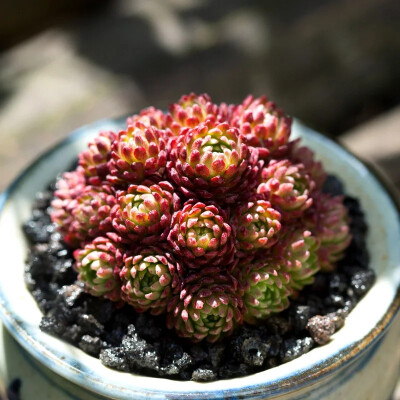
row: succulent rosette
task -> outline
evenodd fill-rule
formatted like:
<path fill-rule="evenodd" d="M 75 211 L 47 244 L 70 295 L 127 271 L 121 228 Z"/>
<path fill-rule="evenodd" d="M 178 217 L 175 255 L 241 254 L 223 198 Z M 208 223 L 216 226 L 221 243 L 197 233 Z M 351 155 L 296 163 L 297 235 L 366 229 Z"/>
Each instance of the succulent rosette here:
<path fill-rule="evenodd" d="M 70 213 L 68 210 L 70 202 L 75 199 L 86 189 L 86 183 L 83 167 L 78 167 L 75 171 L 63 173 L 60 179 L 57 180 L 56 187 L 54 194 L 54 198 L 51 204 L 51 212 L 50 214 L 52 222 L 56 224 L 59 231 L 64 235 L 68 234 L 69 229 L 72 218 Z"/>
<path fill-rule="evenodd" d="M 285 115 L 283 111 L 276 106 L 274 102 L 268 101 L 266 96 L 255 98 L 250 95 L 235 110 L 232 115 L 231 124 L 239 128 L 241 132 L 245 135 L 247 144 L 269 150 L 260 150 L 260 157 L 265 157 L 272 153 L 278 153 L 284 150 L 288 142 L 290 136 L 291 130 L 292 119 Z"/>
<path fill-rule="evenodd" d="M 122 283 L 121 292 L 121 296 L 123 300 L 134 307 L 137 312 L 141 312 L 150 311 L 151 314 L 156 315 L 164 313 L 168 304 L 171 299 L 173 294 L 179 290 L 181 284 L 182 268 L 179 262 L 175 260 L 170 251 L 154 247 L 141 248 L 128 252 L 124 257 L 124 265 L 121 270 L 120 275 Z"/>
<path fill-rule="evenodd" d="M 238 246 L 244 256 L 259 249 L 267 249 L 274 245 L 278 239 L 278 234 L 281 228 L 281 214 L 271 206 L 270 202 L 257 196 L 253 196 L 233 209 L 232 225 L 235 229 Z"/>
<path fill-rule="evenodd" d="M 102 234 L 113 231 L 111 220 L 111 209 L 114 205 L 116 201 L 112 190 L 109 185 L 105 184 L 99 187 L 97 186 L 86 186 L 82 192 L 77 197 L 58 204 L 57 201 L 53 201 L 52 219 L 57 225 L 59 230 L 64 236 L 64 241 L 70 246 L 74 248 L 78 247 L 88 241 Z"/>
<path fill-rule="evenodd" d="M 181 257 L 190 268 L 200 268 L 204 266 L 219 266 L 223 268 L 227 266 L 233 261 L 235 253 L 234 236 L 226 214 L 221 208 L 214 204 L 206 204 L 201 202 L 189 201 L 184 204 L 183 210 L 179 210 L 173 214 L 170 231 L 167 238 L 175 253 Z"/>
<path fill-rule="evenodd" d="M 151 126 L 155 127 L 159 129 L 165 129 L 165 121 L 166 117 L 162 110 L 157 109 L 153 107 L 148 107 L 140 112 L 139 114 L 136 114 L 127 118 L 126 122 L 127 126 L 135 125 L 138 121 L 145 126 L 149 127 Z"/>
<path fill-rule="evenodd" d="M 64 200 L 69 200 L 74 199 L 85 189 L 86 185 L 85 175 L 83 167 L 78 166 L 76 170 L 68 172 L 64 172 L 61 176 L 56 183 L 56 188 L 54 194 L 55 199 Z"/>
<path fill-rule="evenodd" d="M 197 95 L 193 93 L 182 96 L 178 102 L 170 105 L 169 112 L 166 117 L 166 126 L 171 130 L 174 135 L 180 135 L 185 128 L 194 128 L 200 124 L 208 121 L 214 124 L 220 119 L 218 106 L 212 102 L 211 98 L 206 94 Z"/>
<path fill-rule="evenodd" d="M 130 185 L 126 191 L 122 190 L 117 193 L 117 203 L 112 210 L 112 223 L 115 230 L 123 237 L 130 241 L 135 243 L 141 240 L 144 243 L 153 243 L 157 241 L 165 240 L 169 231 L 172 215 L 180 206 L 180 199 L 174 191 L 173 185 L 166 181 L 162 181 L 156 184 L 146 180 L 142 185 Z"/>
<path fill-rule="evenodd" d="M 304 286 L 312 284 L 314 281 L 314 276 L 320 269 L 317 253 L 319 247 L 319 243 L 317 239 L 310 231 L 300 228 L 288 230 L 280 243 L 273 248 L 273 255 L 281 258 L 282 260 L 281 270 L 288 273 L 290 276 L 290 287 L 297 291 L 302 290 Z"/>
<path fill-rule="evenodd" d="M 174 328 L 178 336 L 189 339 L 194 342 L 205 340 L 209 342 L 215 342 L 231 334 L 237 326 L 242 324 L 243 316 L 243 302 L 241 297 L 238 293 L 237 281 L 227 272 L 221 273 L 217 272 L 211 275 L 195 274 L 186 279 L 180 294 L 174 296 L 168 306 L 167 325 L 170 329 Z"/>
<path fill-rule="evenodd" d="M 196 197 L 203 200 L 216 199 L 220 202 L 233 203 L 241 194 L 250 192 L 257 184 L 259 172 L 258 151 L 248 146 L 242 142 L 242 136 L 236 128 L 232 128 L 226 123 L 222 123 L 215 126 L 209 123 L 200 125 L 171 140 L 170 160 L 167 165 L 167 171 L 172 181 L 179 186 L 182 193 L 187 197 Z"/>
<path fill-rule="evenodd" d="M 322 163 L 322 162 L 315 160 L 314 153 L 311 149 L 305 146 L 301 146 L 301 142 L 300 139 L 297 139 L 289 143 L 288 148 L 288 157 L 293 163 L 298 164 L 302 164 L 304 167 L 304 171 L 309 175 L 311 180 L 315 183 L 315 189 L 321 190 L 324 183 L 327 175 Z"/>
<path fill-rule="evenodd" d="M 108 162 L 111 156 L 111 147 L 113 142 L 117 136 L 113 131 L 105 131 L 104 132 L 100 132 L 98 136 L 94 138 L 94 140 L 88 144 L 88 149 L 79 154 L 79 165 L 83 168 L 86 179 L 90 185 L 101 185 L 106 179 L 106 177 L 109 173 Z"/>
<path fill-rule="evenodd" d="M 77 278 L 84 283 L 86 291 L 92 295 L 98 297 L 103 297 L 113 301 L 120 301 L 121 283 L 119 277 L 120 271 L 123 265 L 123 254 L 118 244 L 118 240 L 115 235 L 109 234 L 108 237 L 97 237 L 83 248 L 74 251 L 74 257 L 76 261 L 75 268 L 79 274 Z"/>
<path fill-rule="evenodd" d="M 343 196 L 333 196 L 329 194 L 320 193 L 315 199 L 315 204 L 311 210 L 305 214 L 304 220 L 307 225 L 320 242 L 320 246 L 317 252 L 319 263 L 322 271 L 331 271 L 335 269 L 335 263 L 343 258 L 345 250 L 351 242 L 352 237 L 350 233 L 348 213 L 346 208 L 343 203 Z"/>
<path fill-rule="evenodd" d="M 273 313 L 278 313 L 289 307 L 289 297 L 293 292 L 290 283 L 291 277 L 289 273 L 282 268 L 283 262 L 281 258 L 270 255 L 262 259 L 247 259 L 240 262 L 233 270 L 233 274 L 237 279 L 241 289 L 244 306 L 243 318 L 246 323 L 253 324 L 260 323 Z"/>
<path fill-rule="evenodd" d="M 282 160 L 271 160 L 268 165 L 261 171 L 261 182 L 257 188 L 257 192 L 265 195 L 274 207 L 277 207 L 283 214 L 283 218 L 298 218 L 302 212 L 311 206 L 312 202 L 311 192 L 314 190 L 315 184 L 305 169 L 303 164 L 294 164 L 288 159 Z"/>
<path fill-rule="evenodd" d="M 117 138 L 112 145 L 111 158 L 108 164 L 111 173 L 106 177 L 111 184 L 127 186 L 129 183 L 138 184 L 142 182 L 146 177 L 153 176 L 162 176 L 167 159 L 166 144 L 167 140 L 165 132 L 152 126 L 145 126 L 142 122 L 137 122 L 133 125 L 128 126 L 126 130 L 120 131 Z"/>

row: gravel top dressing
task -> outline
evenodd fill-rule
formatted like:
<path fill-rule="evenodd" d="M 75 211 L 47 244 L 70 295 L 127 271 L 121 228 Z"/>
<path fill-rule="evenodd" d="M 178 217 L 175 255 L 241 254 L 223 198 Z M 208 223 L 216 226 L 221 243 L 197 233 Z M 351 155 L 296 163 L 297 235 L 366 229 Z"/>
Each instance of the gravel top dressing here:
<path fill-rule="evenodd" d="M 119 305 L 108 300 L 97 298 L 85 293 L 83 283 L 77 280 L 77 274 L 73 268 L 74 261 L 71 250 L 66 246 L 49 215 L 49 206 L 53 197 L 54 183 L 48 190 L 37 194 L 30 219 L 23 226 L 30 247 L 25 272 L 25 282 L 43 313 L 40 328 L 44 331 L 77 346 L 85 352 L 99 359 L 104 365 L 118 370 L 152 376 L 183 380 L 208 381 L 243 376 L 264 370 L 295 359 L 315 347 L 329 342 L 331 335 L 342 327 L 348 314 L 376 281 L 374 271 L 369 268 L 369 260 L 366 244 L 367 227 L 357 199 L 345 197 L 344 203 L 349 211 L 351 233 L 353 238 L 344 258 L 339 261 L 337 269 L 333 273 L 320 272 L 316 274 L 314 283 L 304 288 L 296 298 L 292 298 L 288 309 L 268 318 L 262 325 L 252 326 L 245 324 L 223 341 L 216 343 L 203 342 L 195 344 L 177 337 L 174 332 L 165 327 L 165 316 L 153 316 L 147 313 L 136 313 L 130 305 Z M 329 176 L 325 183 L 323 191 L 335 195 L 343 194 L 342 184 L 335 177 Z"/>

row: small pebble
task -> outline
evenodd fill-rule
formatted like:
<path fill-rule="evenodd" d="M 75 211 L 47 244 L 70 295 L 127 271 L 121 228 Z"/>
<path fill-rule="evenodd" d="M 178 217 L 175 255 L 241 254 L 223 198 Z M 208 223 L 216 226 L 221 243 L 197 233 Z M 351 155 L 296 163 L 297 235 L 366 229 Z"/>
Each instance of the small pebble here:
<path fill-rule="evenodd" d="M 193 371 L 191 380 L 195 381 L 204 382 L 216 380 L 217 376 L 217 375 L 212 369 L 198 368 L 197 369 Z"/>
<path fill-rule="evenodd" d="M 72 285 L 64 285 L 58 292 L 59 296 L 61 296 L 68 307 L 72 307 L 77 306 L 82 299 L 84 292 L 82 285 L 76 284 L 76 283 Z"/>
<path fill-rule="evenodd" d="M 350 280 L 350 284 L 351 288 L 355 291 L 356 296 L 361 297 L 369 290 L 374 283 L 375 281 L 375 274 L 373 270 L 367 269 L 368 270 L 358 272 L 353 275 Z"/>
<path fill-rule="evenodd" d="M 285 363 L 299 357 L 303 354 L 309 351 L 313 346 L 314 342 L 311 337 L 307 337 L 300 339 L 288 339 L 283 342 L 283 346 L 281 352 L 281 359 L 282 363 Z"/>
<path fill-rule="evenodd" d="M 99 355 L 101 349 L 103 344 L 99 337 L 93 337 L 89 335 L 83 335 L 78 345 L 81 349 L 87 353 L 96 357 Z"/>
<path fill-rule="evenodd" d="M 242 356 L 245 363 L 250 366 L 255 367 L 261 367 L 267 357 L 268 352 L 269 348 L 268 344 L 264 343 L 259 339 L 255 338 L 248 338 L 243 341 L 242 348 Z"/>
<path fill-rule="evenodd" d="M 93 315 L 89 314 L 81 314 L 78 318 L 78 324 L 81 326 L 82 330 L 85 334 L 89 334 L 95 336 L 99 336 L 104 331 L 104 327 Z"/>
<path fill-rule="evenodd" d="M 100 360 L 105 366 L 119 370 L 129 372 L 130 368 L 129 364 L 126 358 L 125 350 L 119 347 L 115 347 L 107 349 L 101 351 L 99 356 Z"/>
<path fill-rule="evenodd" d="M 335 324 L 331 317 L 321 315 L 317 315 L 309 319 L 306 328 L 315 342 L 321 345 L 325 344 L 329 342 L 331 337 L 335 331 Z"/>
<path fill-rule="evenodd" d="M 344 309 L 339 309 L 335 312 L 327 314 L 327 318 L 328 317 L 333 321 L 335 328 L 335 332 L 342 328 L 344 326 L 345 320 L 345 312 L 342 310 Z"/>

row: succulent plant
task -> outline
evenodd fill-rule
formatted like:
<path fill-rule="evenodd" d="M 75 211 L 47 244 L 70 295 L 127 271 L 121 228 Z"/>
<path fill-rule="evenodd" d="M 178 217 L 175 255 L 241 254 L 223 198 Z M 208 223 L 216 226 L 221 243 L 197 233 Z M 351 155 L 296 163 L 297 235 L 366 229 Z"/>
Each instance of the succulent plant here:
<path fill-rule="evenodd" d="M 307 173 L 302 164 L 293 164 L 287 159 L 282 160 L 271 160 L 268 165 L 261 171 L 261 182 L 257 188 L 257 192 L 265 195 L 272 205 L 283 213 L 283 218 L 298 218 L 304 210 L 311 206 L 313 200 L 310 194 L 313 190 L 315 186 L 314 182 Z"/>
<path fill-rule="evenodd" d="M 71 247 L 76 248 L 100 235 L 112 231 L 111 216 L 111 209 L 115 203 L 115 198 L 110 186 L 106 184 L 99 186 L 86 186 L 82 192 L 75 198 L 59 203 L 53 200 L 52 207 L 53 205 L 52 219 L 57 225 L 59 230 L 64 236 L 64 241 Z"/>
<path fill-rule="evenodd" d="M 111 184 L 126 186 L 130 183 L 135 184 L 141 183 L 146 177 L 162 175 L 166 164 L 166 142 L 167 140 L 165 132 L 152 126 L 147 127 L 138 121 L 136 124 L 128 126 L 126 130 L 119 132 L 118 137 L 112 144 L 111 158 L 108 164 L 111 173 L 106 177 Z"/>
<path fill-rule="evenodd" d="M 206 94 L 198 95 L 191 93 L 192 94 L 182 96 L 178 102 L 170 105 L 169 112 L 166 117 L 166 125 L 172 131 L 174 135 L 179 135 L 186 128 L 194 128 L 200 124 L 209 121 L 214 124 L 218 121 L 219 110 L 217 105 L 212 103 L 211 97 Z"/>
<path fill-rule="evenodd" d="M 248 96 L 240 105 L 214 104 L 209 96 L 191 93 L 170 106 L 168 114 L 152 106 L 128 118 L 126 129 L 117 133 L 101 132 L 79 156 L 79 164 L 75 171 L 63 174 L 57 185 L 50 215 L 69 247 L 75 248 L 76 270 L 89 293 L 129 304 L 137 311 L 166 316 L 168 328 L 174 328 L 179 336 L 197 342 L 204 340 L 215 342 L 230 334 L 242 323 L 256 324 L 288 307 L 290 297 L 311 283 L 319 270 L 331 271 L 351 241 L 346 210 L 342 198 L 323 194 L 322 189 L 326 176 L 322 163 L 315 160 L 313 152 L 297 140 L 290 141 L 291 119 L 265 97 Z"/>
<path fill-rule="evenodd" d="M 291 131 L 292 120 L 280 109 L 276 107 L 275 103 L 268 101 L 267 97 L 263 96 L 255 99 L 251 94 L 244 100 L 242 104 L 237 107 L 233 113 L 231 124 L 239 128 L 246 138 L 246 143 L 252 146 L 269 150 L 260 150 L 260 156 L 264 158 L 270 153 L 276 153 L 283 150 L 288 142 Z"/>
<path fill-rule="evenodd" d="M 173 294 L 179 291 L 181 282 L 182 268 L 179 262 L 176 261 L 170 252 L 156 247 L 149 247 L 147 248 L 141 248 L 127 253 L 124 258 L 124 265 L 120 272 L 120 276 L 122 283 L 121 292 L 121 296 L 123 300 L 134 307 L 137 312 L 141 312 L 150 311 L 154 316 L 165 312 L 167 305 L 171 299 Z"/>
<path fill-rule="evenodd" d="M 140 112 L 137 116 L 137 114 L 127 118 L 126 122 L 127 126 L 135 125 L 138 121 L 142 124 L 147 127 L 151 126 L 155 127 L 159 129 L 165 129 L 165 119 L 166 117 L 162 110 L 157 109 L 153 107 L 148 107 Z"/>
<path fill-rule="evenodd" d="M 108 237 L 97 237 L 83 248 L 74 251 L 74 257 L 76 261 L 75 268 L 79 274 L 77 278 L 84 283 L 86 291 L 94 296 L 107 298 L 112 301 L 119 301 L 120 297 L 121 285 L 119 277 L 120 270 L 122 267 L 123 253 L 117 243 L 118 239 L 115 235 L 109 234 Z"/>
<path fill-rule="evenodd" d="M 244 304 L 244 308 L 243 317 L 244 321 L 250 324 L 256 324 L 266 319 L 270 314 L 281 312 L 289 306 L 289 296 L 294 292 L 290 286 L 290 274 L 282 269 L 282 258 L 270 256 L 260 259 L 246 259 L 240 262 L 233 270 L 233 275 L 237 278 L 241 291 Z"/>
<path fill-rule="evenodd" d="M 319 271 L 320 267 L 317 255 L 319 244 L 318 240 L 312 234 L 310 231 L 299 228 L 292 228 L 287 231 L 280 243 L 273 248 L 273 255 L 282 259 L 281 270 L 288 273 L 290 276 L 290 287 L 297 291 L 302 290 L 304 286 L 312 284 L 314 281 L 314 275 Z"/>
<path fill-rule="evenodd" d="M 215 342 L 231 334 L 237 326 L 242 324 L 243 302 L 241 296 L 237 293 L 238 289 L 236 280 L 227 272 L 221 273 L 216 272 L 210 275 L 195 274 L 187 278 L 180 293 L 174 296 L 168 306 L 167 325 L 170 329 L 174 328 L 180 337 L 187 338 L 194 342 L 205 340 L 209 342 Z"/>
<path fill-rule="evenodd" d="M 88 144 L 88 149 L 79 154 L 79 164 L 83 169 L 87 180 L 90 185 L 101 185 L 105 180 L 109 172 L 108 163 L 111 156 L 111 146 L 117 135 L 111 131 L 103 131 Z"/>
<path fill-rule="evenodd" d="M 171 140 L 171 147 L 170 160 L 167 165 L 167 171 L 172 181 L 179 186 L 182 193 L 187 197 L 196 197 L 203 200 L 216 199 L 220 202 L 231 203 L 235 202 L 239 196 L 252 190 L 257 183 L 259 170 L 258 153 L 255 149 L 249 147 L 242 142 L 242 137 L 236 128 L 232 128 L 226 123 L 222 123 L 213 127 L 212 124 L 202 124 L 193 129 L 189 129 L 185 133 Z"/>
<path fill-rule="evenodd" d="M 179 209 L 180 203 L 180 199 L 174 191 L 173 185 L 166 181 L 162 181 L 156 184 L 146 180 L 142 185 L 130 185 L 126 191 L 122 190 L 117 193 L 117 203 L 112 210 L 112 223 L 114 228 L 123 237 L 131 241 L 136 242 L 142 239 L 142 243 L 153 243 L 157 241 L 165 240 L 169 230 L 172 214 Z"/>
<path fill-rule="evenodd" d="M 231 226 L 227 223 L 227 217 L 224 211 L 216 205 L 193 201 L 189 201 L 184 204 L 183 209 L 174 213 L 171 222 L 171 229 L 168 235 L 168 241 L 172 247 L 174 252 L 184 259 L 186 264 L 192 268 L 199 268 L 203 266 L 211 266 L 218 265 L 222 268 L 230 264 L 233 260 L 235 254 L 234 243 L 234 237 Z"/>
<path fill-rule="evenodd" d="M 266 249 L 274 245 L 278 239 L 278 233 L 281 229 L 281 225 L 280 221 L 281 217 L 280 213 L 271 206 L 271 203 L 257 196 L 253 196 L 235 207 L 233 211 L 232 226 L 235 228 L 238 247 L 245 254 L 261 249 Z"/>
<path fill-rule="evenodd" d="M 348 215 L 347 210 L 343 203 L 343 196 L 332 196 L 328 194 L 320 193 L 315 199 L 315 204 L 310 211 L 306 213 L 303 220 L 320 242 L 320 246 L 317 252 L 319 263 L 322 271 L 330 271 L 335 270 L 336 262 L 343 258 L 345 250 L 351 242 L 352 237 L 350 233 Z"/>

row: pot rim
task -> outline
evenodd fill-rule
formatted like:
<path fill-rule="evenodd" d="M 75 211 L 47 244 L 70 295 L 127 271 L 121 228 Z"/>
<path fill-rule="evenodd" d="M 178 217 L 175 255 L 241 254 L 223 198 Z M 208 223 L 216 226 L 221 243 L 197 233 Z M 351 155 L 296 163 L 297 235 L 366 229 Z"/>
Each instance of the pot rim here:
<path fill-rule="evenodd" d="M 261 393 L 268 386 L 268 393 L 275 394 L 282 394 L 302 388 L 310 381 L 315 382 L 325 378 L 329 374 L 354 361 L 372 347 L 385 333 L 400 310 L 400 287 L 398 287 L 395 296 L 386 311 L 373 329 L 360 340 L 352 343 L 340 351 L 340 355 L 334 354 L 330 356 L 309 368 L 294 371 L 288 377 L 269 380 L 261 384 L 254 384 L 248 385 L 243 381 L 241 387 L 223 388 L 224 396 L 233 395 L 238 389 L 243 397 L 248 393 L 254 394 Z M 88 373 L 84 376 L 79 376 L 86 373 L 79 370 L 73 370 L 70 365 L 62 361 L 54 354 L 43 348 L 26 330 L 22 321 L 17 320 L 7 309 L 7 302 L 0 291 L 0 316 L 4 324 L 21 346 L 31 355 L 47 367 L 70 381 L 96 393 L 111 395 L 122 388 L 98 380 L 92 375 Z M 0 213 L 2 212 L 7 202 L 29 171 L 36 167 L 44 160 L 57 150 L 87 134 L 88 128 L 99 131 L 104 125 L 111 124 L 120 125 L 125 121 L 126 117 L 103 119 L 76 129 L 67 137 L 45 151 L 20 173 L 0 196 Z M 324 138 L 339 147 L 356 162 L 361 163 L 383 188 L 397 211 L 397 215 L 400 222 L 400 200 L 386 178 L 372 165 L 354 154 L 336 140 L 325 137 Z M 187 392 L 179 391 L 173 393 L 153 388 L 151 393 L 155 397 L 168 393 L 170 398 L 181 398 L 187 396 Z M 199 392 L 194 394 L 200 394 L 210 399 L 215 389 L 202 391 L 213 382 L 199 384 Z M 306 127 L 295 121 L 298 126 L 312 136 L 321 136 L 320 134 Z M 224 382 L 238 381 L 247 377 L 230 379 Z M 136 394 L 140 395 L 144 389 L 140 386 Z M 93 386 L 86 386 L 89 380 Z M 172 381 L 179 385 L 180 381 Z M 266 371 L 262 371 L 256 374 L 261 374 Z M 108 390 L 103 390 L 106 385 Z M 133 395 L 132 390 L 128 394 Z"/>

